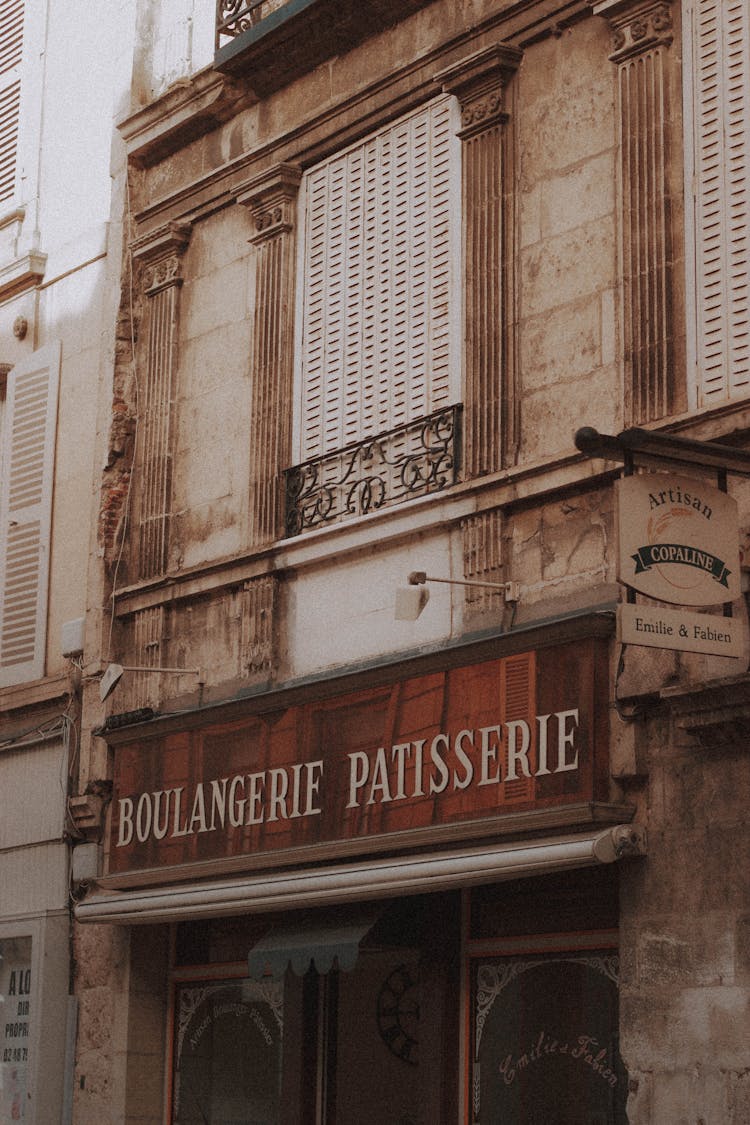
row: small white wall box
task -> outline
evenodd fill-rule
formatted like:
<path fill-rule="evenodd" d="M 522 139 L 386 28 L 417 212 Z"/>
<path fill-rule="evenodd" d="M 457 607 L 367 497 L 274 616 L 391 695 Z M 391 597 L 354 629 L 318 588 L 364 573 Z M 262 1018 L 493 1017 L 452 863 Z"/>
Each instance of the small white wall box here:
<path fill-rule="evenodd" d="M 70 657 L 81 654 L 84 648 L 84 627 L 85 619 L 82 617 L 65 622 L 62 626 L 61 635 L 61 649 L 63 657 Z"/>
<path fill-rule="evenodd" d="M 72 864 L 71 875 L 74 882 L 90 882 L 97 878 L 99 871 L 98 847 L 95 842 L 78 843 L 72 850 Z"/>

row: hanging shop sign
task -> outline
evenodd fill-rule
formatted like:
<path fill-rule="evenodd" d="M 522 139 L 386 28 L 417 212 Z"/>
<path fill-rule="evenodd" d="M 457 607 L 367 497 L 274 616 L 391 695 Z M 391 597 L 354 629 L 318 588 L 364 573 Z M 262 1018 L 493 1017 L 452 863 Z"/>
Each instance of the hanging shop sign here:
<path fill-rule="evenodd" d="M 150 738 L 116 747 L 112 817 L 108 854 L 108 874 L 121 873 L 248 857 L 267 864 L 270 854 L 296 853 L 315 845 L 335 845 L 343 855 L 368 850 L 375 838 L 406 847 L 415 831 L 457 840 L 467 835 L 461 827 L 528 811 L 607 799 L 607 672 L 606 641 L 591 639 L 397 680 L 389 685 L 284 708 L 276 697 L 276 709 L 234 722 Z"/>
<path fill-rule="evenodd" d="M 739 539 L 737 506 L 732 497 L 700 480 L 667 474 L 643 474 L 621 478 L 616 485 L 619 520 L 619 581 L 654 599 L 683 606 L 706 607 L 732 601 L 740 596 Z"/>
<path fill-rule="evenodd" d="M 683 607 L 709 607 L 729 603 L 740 596 L 739 540 L 737 505 L 726 493 L 699 480 L 675 475 L 651 473 L 624 477 L 616 483 L 619 534 L 618 581 L 654 600 L 684 608 L 670 609 L 647 603 L 629 603 L 618 606 L 618 639 L 623 643 L 726 656 L 741 656 L 744 644 L 741 624 L 731 617 L 689 612 Z"/>
<path fill-rule="evenodd" d="M 639 476 L 624 477 L 617 481 L 616 488 L 620 534 L 620 552 L 617 579 L 641 593 L 677 605 L 717 605 L 740 596 L 740 541 L 737 505 L 731 497 L 701 480 L 650 472 Z"/>
<path fill-rule="evenodd" d="M 732 657 L 741 657 L 744 650 L 743 632 L 739 621 L 732 618 L 714 615 L 700 614 L 650 605 L 623 603 L 618 608 L 618 639 L 621 643 Z"/>

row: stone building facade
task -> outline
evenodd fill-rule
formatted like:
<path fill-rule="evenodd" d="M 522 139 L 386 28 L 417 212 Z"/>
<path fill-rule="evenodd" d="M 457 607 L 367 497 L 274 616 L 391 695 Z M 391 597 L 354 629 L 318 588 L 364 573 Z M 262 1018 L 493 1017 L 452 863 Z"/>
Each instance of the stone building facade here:
<path fill-rule="evenodd" d="M 118 348 L 98 436 L 102 472 L 86 641 L 100 668 L 85 679 L 78 794 L 113 794 L 101 809 L 98 875 L 77 882 L 75 1122 L 472 1122 L 740 1123 L 750 1118 L 748 881 L 747 610 L 739 589 L 729 601 L 740 654 L 731 656 L 621 643 L 617 636 L 619 444 L 574 443 L 581 426 L 609 436 L 634 429 L 636 472 L 677 472 L 699 489 L 726 485 L 747 527 L 747 447 L 750 20 L 745 4 L 712 0 L 464 0 L 301 0 L 138 5 L 131 106 L 117 127 L 128 156 L 114 198 L 128 198 Z M 726 472 L 713 444 L 729 446 Z"/>

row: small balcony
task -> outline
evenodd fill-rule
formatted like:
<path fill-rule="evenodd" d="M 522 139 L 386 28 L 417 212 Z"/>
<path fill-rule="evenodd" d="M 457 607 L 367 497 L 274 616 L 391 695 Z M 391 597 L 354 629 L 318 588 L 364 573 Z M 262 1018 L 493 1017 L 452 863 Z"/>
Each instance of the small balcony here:
<path fill-rule="evenodd" d="M 400 503 L 406 500 L 438 492 L 456 483 L 460 468 L 461 440 L 461 405 L 453 405 L 412 423 L 406 424 L 333 453 L 315 458 L 285 471 L 285 533 L 289 537 Z"/>
<path fill-rule="evenodd" d="M 429 4 L 433 0 L 217 0 L 214 68 L 237 77 L 247 77 L 257 96 L 263 96 L 281 88 L 327 59 L 347 51 L 358 43 L 396 23 Z"/>

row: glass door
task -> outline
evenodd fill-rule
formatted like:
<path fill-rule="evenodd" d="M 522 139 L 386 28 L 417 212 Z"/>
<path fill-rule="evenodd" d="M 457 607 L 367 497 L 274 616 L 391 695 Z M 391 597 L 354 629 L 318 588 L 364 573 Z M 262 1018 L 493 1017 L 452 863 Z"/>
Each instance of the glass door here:
<path fill-rule="evenodd" d="M 470 1066 L 468 1122 L 475 1125 L 626 1125 L 627 1078 L 618 1048 L 618 958 L 616 950 L 604 948 L 503 956 L 478 956 L 471 960 Z"/>

